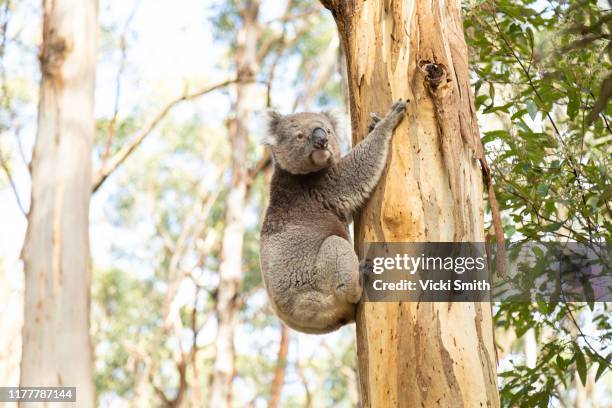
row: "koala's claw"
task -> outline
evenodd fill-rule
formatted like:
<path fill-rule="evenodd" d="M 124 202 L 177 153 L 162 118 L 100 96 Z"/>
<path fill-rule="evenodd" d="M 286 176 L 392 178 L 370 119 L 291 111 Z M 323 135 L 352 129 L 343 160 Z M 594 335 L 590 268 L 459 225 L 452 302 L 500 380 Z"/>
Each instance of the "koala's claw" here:
<path fill-rule="evenodd" d="M 407 102 L 406 102 L 401 99 L 399 99 L 399 100 L 392 104 L 391 109 L 392 112 L 402 112 L 406 110 Z"/>
<path fill-rule="evenodd" d="M 390 110 L 387 114 L 386 118 L 385 118 L 392 128 L 395 128 L 403 118 L 406 111 L 407 103 L 401 99 L 392 104 Z"/>
<path fill-rule="evenodd" d="M 400 99 L 391 105 L 390 109 L 384 118 L 379 117 L 376 113 L 370 113 L 372 120 L 368 127 L 368 133 L 372 132 L 377 126 L 381 126 L 385 128 L 391 127 L 391 130 L 395 128 L 399 123 L 402 119 L 406 110 L 407 104 L 408 103 Z"/>
<path fill-rule="evenodd" d="M 373 131 L 376 126 L 383 118 L 382 118 L 375 113 L 371 111 L 370 116 L 372 120 L 368 127 L 368 132 L 369 132 Z"/>
<path fill-rule="evenodd" d="M 362 277 L 371 274 L 373 270 L 373 261 L 370 259 L 365 258 L 365 259 L 360 260 L 359 264 L 359 268 L 360 274 Z"/>

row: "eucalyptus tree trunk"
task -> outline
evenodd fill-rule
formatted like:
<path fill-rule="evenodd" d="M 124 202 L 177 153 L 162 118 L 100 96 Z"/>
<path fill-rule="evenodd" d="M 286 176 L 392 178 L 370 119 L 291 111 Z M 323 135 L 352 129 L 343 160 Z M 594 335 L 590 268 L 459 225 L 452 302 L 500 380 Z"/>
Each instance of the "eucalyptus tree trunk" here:
<path fill-rule="evenodd" d="M 259 37 L 258 15 L 259 11 L 259 0 L 248 0 L 240 11 L 241 27 L 237 33 L 236 46 L 237 91 L 235 109 L 236 117 L 231 120 L 229 127 L 231 150 L 231 182 L 227 202 L 225 217 L 225 226 L 222 242 L 222 259 L 219 271 L 220 278 L 216 307 L 218 326 L 218 331 L 215 343 L 216 349 L 210 397 L 210 407 L 218 408 L 229 407 L 231 402 L 232 381 L 234 374 L 234 346 L 233 341 L 237 315 L 240 285 L 242 278 L 242 256 L 244 236 L 243 216 L 245 209 L 246 194 L 248 178 L 247 170 L 248 126 L 253 109 L 255 86 L 254 80 L 257 69 L 257 45 Z"/>
<path fill-rule="evenodd" d="M 93 109 L 97 27 L 97 0 L 44 0 L 43 35 L 41 54 L 41 79 L 37 135 L 31 164 L 32 182 L 31 206 L 28 216 L 28 226 L 22 254 L 25 272 L 25 307 L 20 382 L 22 386 L 76 386 L 78 407 L 93 407 L 95 395 L 92 377 L 93 359 L 89 333 L 90 289 L 91 278 L 89 256 L 88 216 L 91 191 L 91 158 L 94 129 Z"/>
<path fill-rule="evenodd" d="M 482 186 L 482 174 L 478 164 L 482 153 L 468 71 L 467 50 L 464 38 L 459 2 L 412 0 L 322 0 L 323 5 L 330 9 L 336 21 L 347 58 L 353 143 L 358 143 L 367 133 L 370 112 L 384 113 L 393 101 L 401 98 L 410 100 L 407 118 L 396 129 L 389 155 L 387 168 L 372 198 L 355 222 L 356 247 L 359 251 L 362 242 L 484 242 Z M 478 303 L 394 303 L 360 303 L 357 318 L 357 340 L 362 400 L 365 407 L 499 407 L 490 305 Z"/>

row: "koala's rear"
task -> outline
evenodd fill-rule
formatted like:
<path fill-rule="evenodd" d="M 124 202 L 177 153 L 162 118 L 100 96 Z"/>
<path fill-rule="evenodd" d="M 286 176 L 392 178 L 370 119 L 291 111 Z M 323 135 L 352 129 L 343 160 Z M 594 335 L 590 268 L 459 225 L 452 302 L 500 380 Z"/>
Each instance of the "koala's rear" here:
<path fill-rule="evenodd" d="M 301 113 L 283 116 L 277 113 L 270 114 L 269 136 L 265 143 L 270 146 L 274 160 L 274 172 L 271 183 L 270 201 L 261 233 L 261 271 L 271 302 L 278 316 L 290 327 L 306 333 L 326 333 L 354 320 L 355 306 L 361 297 L 362 291 L 358 260 L 349 236 L 348 216 L 365 202 L 378 182 L 385 165 L 389 142 L 394 129 L 403 117 L 407 105 L 400 100 L 394 104 L 385 118 L 374 117 L 371 133 L 347 155 L 341 158 L 335 119 L 326 113 Z"/>

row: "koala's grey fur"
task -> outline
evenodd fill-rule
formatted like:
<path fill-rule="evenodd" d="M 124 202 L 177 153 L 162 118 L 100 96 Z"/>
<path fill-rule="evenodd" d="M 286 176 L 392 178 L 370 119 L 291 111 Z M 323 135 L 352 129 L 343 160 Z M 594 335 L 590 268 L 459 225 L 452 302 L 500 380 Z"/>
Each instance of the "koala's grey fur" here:
<path fill-rule="evenodd" d="M 364 204 L 377 184 L 385 166 L 389 141 L 395 128 L 405 115 L 406 103 L 399 99 L 382 120 L 374 115 L 370 133 L 347 155 L 341 158 L 336 123 L 333 117 L 326 113 L 300 113 L 283 116 L 274 112 L 269 115 L 269 137 L 266 143 L 271 148 L 274 161 L 274 171 L 271 183 L 270 201 L 261 232 L 261 270 L 271 303 L 280 319 L 295 330 L 308 333 L 328 333 L 354 320 L 355 306 L 361 298 L 362 290 L 358 259 L 353 249 L 348 229 L 349 215 Z"/>

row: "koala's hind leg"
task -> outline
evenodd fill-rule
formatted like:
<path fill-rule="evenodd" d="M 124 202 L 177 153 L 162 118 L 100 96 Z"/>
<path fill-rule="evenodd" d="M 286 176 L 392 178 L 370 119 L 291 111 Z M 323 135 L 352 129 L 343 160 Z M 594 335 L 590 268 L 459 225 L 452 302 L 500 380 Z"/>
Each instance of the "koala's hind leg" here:
<path fill-rule="evenodd" d="M 318 252 L 316 264 L 321 285 L 330 288 L 336 296 L 339 299 L 349 303 L 356 303 L 360 300 L 362 292 L 361 281 L 359 271 L 359 261 L 350 242 L 338 236 L 331 236 L 325 239 Z"/>

